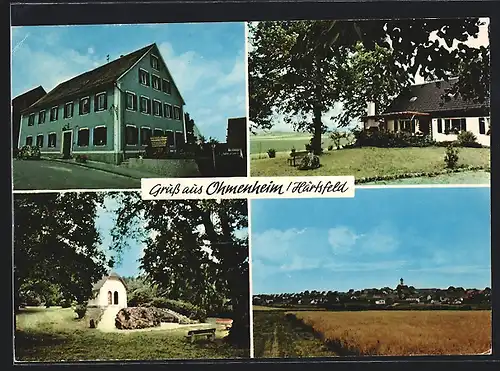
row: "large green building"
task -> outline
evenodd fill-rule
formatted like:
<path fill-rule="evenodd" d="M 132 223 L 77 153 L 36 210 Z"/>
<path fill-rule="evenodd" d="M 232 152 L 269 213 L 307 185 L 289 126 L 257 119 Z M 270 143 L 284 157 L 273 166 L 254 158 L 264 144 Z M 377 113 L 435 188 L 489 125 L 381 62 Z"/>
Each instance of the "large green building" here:
<path fill-rule="evenodd" d="M 173 150 L 186 141 L 184 114 L 184 101 L 156 44 L 151 44 L 62 83 L 22 112 L 18 148 L 27 145 L 36 145 L 40 148 L 41 154 L 46 156 L 67 157 L 85 154 L 92 160 L 114 163 L 120 163 L 123 159 L 136 156 L 143 151 L 151 136 L 166 136 L 168 144 Z"/>

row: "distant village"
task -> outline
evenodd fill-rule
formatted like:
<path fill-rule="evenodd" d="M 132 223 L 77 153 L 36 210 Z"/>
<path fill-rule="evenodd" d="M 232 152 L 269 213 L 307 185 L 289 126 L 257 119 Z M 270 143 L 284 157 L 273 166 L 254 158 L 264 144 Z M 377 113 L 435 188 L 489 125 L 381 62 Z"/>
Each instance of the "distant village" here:
<path fill-rule="evenodd" d="M 401 306 L 418 306 L 422 307 L 429 306 L 437 306 L 441 307 L 448 306 L 478 306 L 491 307 L 491 288 L 479 289 L 466 289 L 462 287 L 455 287 L 451 286 L 446 289 L 430 288 L 417 288 L 405 284 L 402 277 L 396 288 L 384 287 L 379 289 L 375 288 L 359 290 L 352 289 L 347 292 L 331 291 L 306 291 L 298 293 L 262 294 L 253 296 L 253 305 L 285 307 L 298 306 L 333 308 L 344 306 L 370 307 L 378 309 Z"/>

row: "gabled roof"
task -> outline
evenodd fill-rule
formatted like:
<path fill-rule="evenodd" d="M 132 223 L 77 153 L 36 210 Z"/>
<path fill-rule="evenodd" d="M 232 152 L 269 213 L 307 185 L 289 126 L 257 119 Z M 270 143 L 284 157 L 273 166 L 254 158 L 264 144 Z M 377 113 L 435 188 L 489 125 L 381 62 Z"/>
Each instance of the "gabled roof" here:
<path fill-rule="evenodd" d="M 119 276 L 116 272 L 112 272 L 108 275 L 106 275 L 97 282 L 94 284 L 92 289 L 93 291 L 97 291 L 100 290 L 100 289 L 109 278 L 116 278 L 121 281 L 124 286 L 127 287 L 126 283 L 125 282 L 121 276 Z"/>
<path fill-rule="evenodd" d="M 445 94 L 445 90 L 451 88 L 456 82 L 458 78 L 454 78 L 447 81 L 443 81 L 433 82 L 416 85 L 411 86 L 394 100 L 387 109 L 385 113 L 404 112 L 415 112 L 426 113 L 444 111 L 456 111 L 483 108 L 486 106 L 471 101 L 466 101 L 460 97 L 454 98 L 452 96 L 450 101 L 446 101 L 441 96 Z"/>
<path fill-rule="evenodd" d="M 27 110 L 47 105 L 51 103 L 58 103 L 62 100 L 90 91 L 94 90 L 100 87 L 111 84 L 114 82 L 136 64 L 155 44 L 151 44 L 147 46 L 105 64 L 90 71 L 84 73 L 59 84 L 47 94 L 30 106 Z"/>
<path fill-rule="evenodd" d="M 12 103 L 13 105 L 19 101 L 21 101 L 25 99 L 28 99 L 32 97 L 37 100 L 42 96 L 46 94 L 47 94 L 44 88 L 41 85 L 37 87 L 23 93 L 17 96 L 12 99 Z"/>

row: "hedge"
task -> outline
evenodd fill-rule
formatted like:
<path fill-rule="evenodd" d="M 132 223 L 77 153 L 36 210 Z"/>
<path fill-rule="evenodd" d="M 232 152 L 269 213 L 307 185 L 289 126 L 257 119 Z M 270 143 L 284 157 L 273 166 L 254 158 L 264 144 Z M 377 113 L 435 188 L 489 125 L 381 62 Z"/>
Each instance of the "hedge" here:
<path fill-rule="evenodd" d="M 146 305 L 149 306 L 159 308 L 166 308 L 183 315 L 193 320 L 198 320 L 203 322 L 206 318 L 207 315 L 205 310 L 189 303 L 184 302 L 180 301 L 163 298 L 155 298 Z"/>

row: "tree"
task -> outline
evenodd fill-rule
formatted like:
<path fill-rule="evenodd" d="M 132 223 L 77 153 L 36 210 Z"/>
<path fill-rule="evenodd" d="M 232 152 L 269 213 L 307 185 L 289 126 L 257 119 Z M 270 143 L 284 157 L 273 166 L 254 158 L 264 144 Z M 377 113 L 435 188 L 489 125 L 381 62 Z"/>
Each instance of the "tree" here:
<path fill-rule="evenodd" d="M 464 43 L 471 37 L 477 37 L 480 23 L 478 18 L 461 19 L 430 19 L 396 20 L 263 22 L 250 26 L 249 79 L 250 116 L 254 130 L 258 128 L 269 129 L 273 126 L 273 114 L 279 114 L 298 131 L 306 131 L 313 134 L 312 146 L 315 152 L 320 152 L 321 135 L 325 130 L 321 115 L 332 108 L 336 102 L 345 104 L 344 113 L 334 118 L 338 125 L 345 126 L 353 119 L 362 115 L 368 99 L 379 100 L 383 109 L 390 98 L 411 83 L 417 73 L 426 79 L 447 79 L 459 75 L 458 83 L 451 88 L 455 93 L 485 103 L 489 98 L 489 48 L 471 48 Z M 308 116 L 311 112 L 313 117 L 312 122 Z M 442 98 L 447 99 L 448 91 Z"/>
<path fill-rule="evenodd" d="M 14 286 L 16 309 L 20 302 L 21 296 L 30 290 L 45 298 L 55 297 L 57 291 L 64 299 L 86 302 L 92 294 L 92 284 L 102 277 L 108 266 L 113 265 L 113 260 L 107 261 L 105 254 L 99 249 L 100 237 L 95 225 L 96 209 L 103 199 L 100 193 L 69 193 L 57 194 L 24 194 L 14 195 Z"/>
<path fill-rule="evenodd" d="M 249 286 L 248 263 L 248 239 L 243 232 L 248 226 L 247 200 L 186 200 L 145 202 L 136 193 L 122 193 L 115 196 L 120 204 L 116 226 L 112 233 L 115 249 L 120 250 L 126 246 L 128 238 L 135 238 L 143 241 L 145 245 L 144 255 L 140 260 L 140 266 L 146 273 L 147 278 L 168 293 L 169 298 L 188 301 L 195 305 L 205 308 L 215 305 L 226 297 L 230 299 L 233 310 L 233 323 L 228 339 L 239 346 L 249 347 Z"/>

